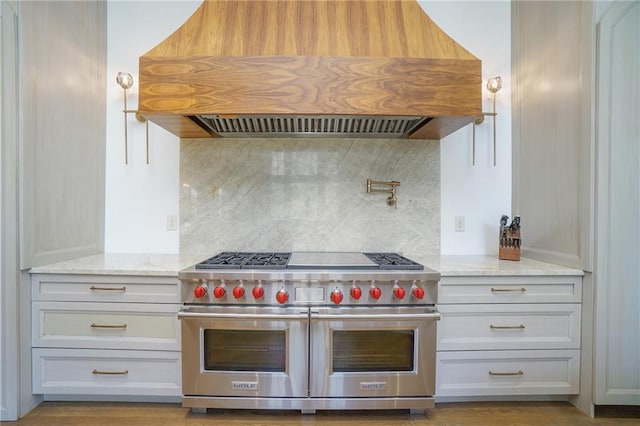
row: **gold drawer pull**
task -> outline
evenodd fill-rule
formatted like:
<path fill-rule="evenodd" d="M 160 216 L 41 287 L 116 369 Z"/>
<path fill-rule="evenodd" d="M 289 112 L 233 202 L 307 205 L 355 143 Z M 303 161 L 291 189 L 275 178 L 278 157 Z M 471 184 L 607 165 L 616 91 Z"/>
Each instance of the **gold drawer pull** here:
<path fill-rule="evenodd" d="M 120 291 L 125 292 L 126 290 L 126 286 L 118 287 L 103 287 L 93 286 L 93 284 L 90 288 L 91 291 Z"/>
<path fill-rule="evenodd" d="M 493 288 L 492 286 L 491 291 L 491 292 L 495 293 L 502 292 L 519 292 L 523 293 L 526 292 L 526 288 L 522 287 L 522 288 L 513 289 L 507 288 L 504 289 L 500 288 Z"/>
<path fill-rule="evenodd" d="M 106 371 L 94 369 L 92 372 L 93 375 L 126 375 L 128 374 L 128 370 L 116 371 Z"/>
<path fill-rule="evenodd" d="M 489 369 L 488 374 L 491 376 L 520 376 L 524 375 L 524 371 L 520 370 L 513 372 L 494 372 L 490 370 Z"/>
<path fill-rule="evenodd" d="M 490 329 L 525 329 L 525 327 L 523 324 L 512 326 L 504 326 L 490 324 Z"/>
<path fill-rule="evenodd" d="M 117 325 L 105 325 L 92 323 L 90 326 L 91 328 L 95 328 L 114 329 L 125 329 L 127 328 L 127 324 Z"/>

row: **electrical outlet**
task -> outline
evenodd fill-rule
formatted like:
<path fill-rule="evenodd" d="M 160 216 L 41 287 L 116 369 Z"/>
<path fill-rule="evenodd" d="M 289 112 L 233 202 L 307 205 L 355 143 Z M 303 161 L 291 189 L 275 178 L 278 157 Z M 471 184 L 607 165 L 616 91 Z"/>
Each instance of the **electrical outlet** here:
<path fill-rule="evenodd" d="M 166 229 L 169 231 L 176 231 L 178 226 L 178 219 L 177 215 L 168 215 L 167 218 L 166 225 Z"/>
<path fill-rule="evenodd" d="M 465 230 L 465 217 L 463 216 L 456 216 L 455 219 L 455 232 L 464 232 Z"/>

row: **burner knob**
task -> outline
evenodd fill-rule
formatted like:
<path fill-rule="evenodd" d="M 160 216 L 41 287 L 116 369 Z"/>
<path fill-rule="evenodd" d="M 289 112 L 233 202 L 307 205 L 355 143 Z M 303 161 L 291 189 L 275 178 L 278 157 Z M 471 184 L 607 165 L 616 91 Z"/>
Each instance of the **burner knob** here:
<path fill-rule="evenodd" d="M 358 287 L 355 286 L 351 288 L 350 293 L 350 294 L 353 299 L 358 300 L 361 298 L 362 294 L 362 290 Z"/>
<path fill-rule="evenodd" d="M 245 291 L 244 287 L 240 286 L 238 286 L 234 288 L 232 292 L 235 299 L 239 299 L 245 296 Z"/>
<path fill-rule="evenodd" d="M 369 292 L 371 297 L 376 300 L 380 299 L 382 293 L 380 288 L 376 287 L 372 287 Z"/>
<path fill-rule="evenodd" d="M 405 296 L 406 292 L 405 292 L 404 288 L 400 287 L 394 287 L 393 292 L 394 295 L 397 299 L 402 300 Z"/>
<path fill-rule="evenodd" d="M 285 289 L 281 289 L 276 295 L 276 298 L 277 302 L 281 304 L 285 304 L 288 300 L 289 296 L 286 290 Z"/>
<path fill-rule="evenodd" d="M 343 300 L 343 293 L 339 290 L 337 289 L 333 291 L 330 296 L 331 301 L 335 304 L 340 304 Z"/>
<path fill-rule="evenodd" d="M 207 289 L 206 285 L 202 285 L 197 287 L 194 290 L 194 296 L 199 299 L 207 295 Z"/>
<path fill-rule="evenodd" d="M 257 286 L 252 289 L 252 294 L 255 299 L 259 299 L 263 298 L 264 294 L 264 288 L 260 285 Z"/>
<path fill-rule="evenodd" d="M 215 298 L 219 299 L 225 296 L 226 291 L 224 286 L 221 285 L 214 288 L 214 293 L 213 293 Z"/>
<path fill-rule="evenodd" d="M 425 292 L 421 287 L 414 286 L 412 289 L 412 294 L 414 298 L 419 299 L 423 299 Z"/>

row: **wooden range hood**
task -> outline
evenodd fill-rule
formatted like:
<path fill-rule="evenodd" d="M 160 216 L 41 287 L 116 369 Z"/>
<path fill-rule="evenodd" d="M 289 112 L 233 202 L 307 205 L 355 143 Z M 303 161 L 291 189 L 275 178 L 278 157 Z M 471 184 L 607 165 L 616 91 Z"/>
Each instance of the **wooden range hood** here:
<path fill-rule="evenodd" d="M 481 62 L 442 31 L 414 0 L 325 0 L 321 1 L 271 0 L 206 0 L 176 32 L 139 58 L 139 114 L 181 138 L 269 136 L 391 137 L 423 139 L 439 139 L 472 122 L 481 114 Z"/>

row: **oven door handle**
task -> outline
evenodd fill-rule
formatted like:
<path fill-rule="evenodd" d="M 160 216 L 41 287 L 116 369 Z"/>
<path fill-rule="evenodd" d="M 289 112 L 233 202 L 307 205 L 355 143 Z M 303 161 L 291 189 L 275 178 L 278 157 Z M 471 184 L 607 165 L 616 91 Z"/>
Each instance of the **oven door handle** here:
<path fill-rule="evenodd" d="M 405 321 L 416 320 L 433 320 L 435 321 L 440 320 L 441 316 L 439 312 L 432 313 L 410 314 L 324 314 L 312 312 L 311 317 L 312 320 L 373 320 Z"/>
<path fill-rule="evenodd" d="M 178 312 L 177 317 L 180 319 L 210 319 L 214 318 L 225 319 L 238 319 L 243 320 L 248 319 L 263 320 L 305 320 L 309 318 L 305 310 L 304 314 L 250 314 L 228 313 L 214 313 L 192 312 Z"/>

